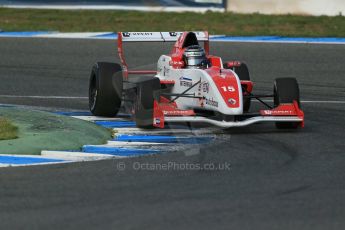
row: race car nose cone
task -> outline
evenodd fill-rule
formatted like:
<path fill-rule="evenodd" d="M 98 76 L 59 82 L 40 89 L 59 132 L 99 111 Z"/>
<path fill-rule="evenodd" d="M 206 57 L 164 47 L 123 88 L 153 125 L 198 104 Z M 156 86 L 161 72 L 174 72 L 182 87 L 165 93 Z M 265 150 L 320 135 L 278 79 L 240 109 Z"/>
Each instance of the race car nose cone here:
<path fill-rule="evenodd" d="M 232 105 L 236 104 L 237 101 L 235 99 L 231 98 L 229 100 L 228 98 L 228 103 Z"/>

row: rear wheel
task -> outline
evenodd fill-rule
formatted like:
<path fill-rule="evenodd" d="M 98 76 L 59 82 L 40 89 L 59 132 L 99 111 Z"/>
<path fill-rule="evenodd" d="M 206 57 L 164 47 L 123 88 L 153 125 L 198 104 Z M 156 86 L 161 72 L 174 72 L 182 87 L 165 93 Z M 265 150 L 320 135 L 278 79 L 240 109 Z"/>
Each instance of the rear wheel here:
<path fill-rule="evenodd" d="M 122 70 L 121 66 L 115 63 L 97 62 L 92 68 L 89 84 L 89 108 L 93 115 L 100 116 L 115 116 L 118 112 L 121 106 L 122 91 L 123 87 Z"/>
<path fill-rule="evenodd" d="M 296 79 L 294 78 L 276 78 L 274 84 L 274 107 L 276 107 L 283 103 L 293 103 L 293 101 L 297 101 L 299 108 L 300 106 L 300 102 L 299 87 Z M 276 127 L 280 129 L 295 129 L 299 126 L 299 122 L 276 122 Z"/>
<path fill-rule="evenodd" d="M 237 62 L 236 61 L 236 65 L 229 66 L 226 62 L 224 65 L 224 68 L 233 70 L 238 76 L 240 80 L 250 81 L 250 77 L 249 70 L 246 64 L 245 63 Z M 250 108 L 251 102 L 251 98 L 244 98 L 243 103 L 243 110 L 244 112 L 248 112 Z"/>
<path fill-rule="evenodd" d="M 157 92 L 161 88 L 159 79 L 155 77 L 151 77 L 153 78 L 146 79 L 145 81 L 139 82 L 137 84 L 137 90 L 135 106 L 135 120 L 137 127 L 144 128 L 153 128 L 153 120 L 155 92 Z"/>

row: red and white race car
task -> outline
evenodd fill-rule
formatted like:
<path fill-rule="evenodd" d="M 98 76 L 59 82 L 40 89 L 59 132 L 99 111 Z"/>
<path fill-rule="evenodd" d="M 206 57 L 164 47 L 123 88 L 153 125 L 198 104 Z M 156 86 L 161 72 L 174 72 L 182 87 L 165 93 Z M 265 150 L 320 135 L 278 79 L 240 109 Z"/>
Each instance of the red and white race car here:
<path fill-rule="evenodd" d="M 304 112 L 300 109 L 299 88 L 295 78 L 275 78 L 273 94 L 269 95 L 252 95 L 253 85 L 246 64 L 238 61 L 223 62 L 221 58 L 209 54 L 209 32 L 203 32 L 118 32 L 118 52 L 122 64 L 99 62 L 92 67 L 89 85 L 89 106 L 92 113 L 97 116 L 116 116 L 121 107 L 126 108 L 132 114 L 137 126 L 145 128 L 152 127 L 164 128 L 165 123 L 191 122 L 206 123 L 225 128 L 243 126 L 266 121 L 275 122 L 278 128 L 295 128 L 304 126 Z M 123 42 L 147 42 L 149 41 L 175 42 L 170 54 L 160 56 L 157 66 L 157 70 L 129 70 L 124 55 Z M 256 99 L 264 104 L 268 108 L 255 112 L 249 112 L 251 99 Z M 260 98 L 269 97 L 275 99 L 272 106 Z M 200 42 L 204 42 L 201 47 Z"/>

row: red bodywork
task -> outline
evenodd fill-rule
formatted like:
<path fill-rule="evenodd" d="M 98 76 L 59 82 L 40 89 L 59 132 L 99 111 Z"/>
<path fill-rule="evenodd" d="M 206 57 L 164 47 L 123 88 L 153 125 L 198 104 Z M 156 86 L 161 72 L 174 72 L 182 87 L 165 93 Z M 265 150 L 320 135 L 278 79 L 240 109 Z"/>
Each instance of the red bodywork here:
<path fill-rule="evenodd" d="M 304 113 L 299 107 L 297 101 L 294 101 L 293 104 L 282 104 L 275 108 L 268 110 L 260 110 L 260 114 L 263 116 L 296 116 L 302 119 L 303 119 L 303 120 L 300 124 L 301 127 L 304 127 L 304 117 Z"/>

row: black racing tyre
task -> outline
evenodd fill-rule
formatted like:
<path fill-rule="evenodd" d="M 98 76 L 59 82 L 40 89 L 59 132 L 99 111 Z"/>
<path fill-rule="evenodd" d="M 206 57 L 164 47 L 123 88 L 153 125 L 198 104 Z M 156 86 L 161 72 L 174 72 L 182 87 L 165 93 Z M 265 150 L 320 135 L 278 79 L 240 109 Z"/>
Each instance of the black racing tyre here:
<path fill-rule="evenodd" d="M 93 115 L 98 116 L 104 116 L 109 117 L 116 116 L 121 106 L 122 92 L 123 88 L 123 84 L 122 69 L 120 65 L 115 63 L 97 62 L 92 68 L 89 84 L 89 108 Z"/>
<path fill-rule="evenodd" d="M 137 127 L 144 128 L 153 128 L 153 120 L 154 106 L 155 92 L 157 92 L 161 88 L 159 79 L 155 77 L 150 78 L 144 81 L 137 83 L 137 92 L 135 104 L 135 112 L 134 116 L 136 124 Z"/>
<path fill-rule="evenodd" d="M 246 64 L 241 62 L 238 66 L 234 66 L 230 67 L 226 64 L 223 65 L 225 69 L 230 69 L 234 71 L 238 76 L 240 80 L 243 80 L 250 81 L 250 77 L 249 70 Z M 251 102 L 251 98 L 245 98 L 243 102 L 243 110 L 244 112 L 248 112 L 250 108 Z"/>
<path fill-rule="evenodd" d="M 300 102 L 299 87 L 296 79 L 294 78 L 276 78 L 274 82 L 274 107 L 276 107 L 283 103 L 293 103 L 293 101 L 297 101 L 299 108 L 300 106 Z M 279 129 L 294 129 L 298 128 L 299 124 L 299 122 L 276 122 L 276 127 Z"/>

